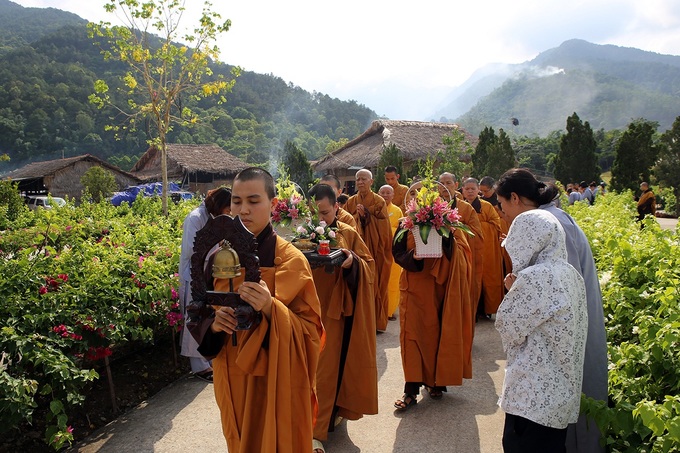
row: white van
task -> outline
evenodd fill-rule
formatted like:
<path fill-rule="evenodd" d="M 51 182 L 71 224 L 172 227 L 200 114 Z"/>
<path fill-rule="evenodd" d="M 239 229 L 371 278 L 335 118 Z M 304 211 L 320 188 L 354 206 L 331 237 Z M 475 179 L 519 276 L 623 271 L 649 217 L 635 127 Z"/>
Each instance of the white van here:
<path fill-rule="evenodd" d="M 65 205 L 66 201 L 62 198 L 57 197 L 39 196 L 29 196 L 27 199 L 27 204 L 30 210 L 34 210 L 39 208 L 52 209 L 53 206 L 61 207 Z"/>

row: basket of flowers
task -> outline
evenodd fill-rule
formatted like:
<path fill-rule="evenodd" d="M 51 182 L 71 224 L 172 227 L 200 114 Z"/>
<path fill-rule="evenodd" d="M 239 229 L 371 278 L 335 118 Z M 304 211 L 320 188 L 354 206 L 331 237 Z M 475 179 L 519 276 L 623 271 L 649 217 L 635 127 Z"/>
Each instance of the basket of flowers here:
<path fill-rule="evenodd" d="M 428 178 L 414 183 L 409 189 L 405 215 L 401 220 L 399 228 L 393 241 L 398 242 L 407 231 L 411 231 L 415 239 L 416 249 L 414 254 L 415 258 L 438 258 L 442 256 L 442 237 L 448 238 L 452 228 L 460 229 L 468 234 L 473 235 L 470 229 L 460 221 L 461 217 L 458 213 L 457 208 L 451 208 L 451 204 L 442 199 L 437 188 L 438 182 Z"/>
<path fill-rule="evenodd" d="M 297 228 L 310 218 L 310 212 L 304 197 L 302 189 L 295 183 L 291 181 L 286 174 L 283 174 L 276 185 L 278 202 L 274 207 L 272 211 L 271 218 L 272 224 L 277 234 L 287 240 L 292 241 L 295 237 Z"/>

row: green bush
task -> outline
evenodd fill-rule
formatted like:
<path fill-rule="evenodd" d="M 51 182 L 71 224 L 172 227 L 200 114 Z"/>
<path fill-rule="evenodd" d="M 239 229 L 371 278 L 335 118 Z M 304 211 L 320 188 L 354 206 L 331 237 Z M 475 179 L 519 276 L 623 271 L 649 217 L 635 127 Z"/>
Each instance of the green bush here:
<path fill-rule="evenodd" d="M 0 309 L 0 347 L 4 354 L 0 363 L 0 412 L 3 422 L 0 426 L 0 433 L 15 429 L 23 422 L 32 422 L 37 408 L 46 409 L 47 417 L 46 443 L 58 450 L 74 439 L 68 417 L 85 399 L 84 389 L 88 382 L 98 378 L 95 368 L 100 360 L 132 342 L 152 342 L 170 329 L 168 313 L 176 309 L 177 272 L 183 219 L 197 203 L 193 201 L 170 205 L 170 216 L 161 216 L 161 205 L 158 199 L 141 197 L 131 206 L 116 207 L 104 202 L 59 209 L 29 211 L 0 234 L 0 293 L 4 296 Z"/>
<path fill-rule="evenodd" d="M 680 239 L 676 232 L 661 229 L 654 218 L 644 220 L 644 228 L 633 220 L 635 209 L 630 193 L 619 195 L 610 192 L 591 207 L 578 204 L 568 209 L 584 230 L 591 243 L 601 277 L 609 355 L 609 393 L 614 407 L 584 397 L 583 409 L 594 418 L 603 433 L 610 452 L 680 452 Z"/>

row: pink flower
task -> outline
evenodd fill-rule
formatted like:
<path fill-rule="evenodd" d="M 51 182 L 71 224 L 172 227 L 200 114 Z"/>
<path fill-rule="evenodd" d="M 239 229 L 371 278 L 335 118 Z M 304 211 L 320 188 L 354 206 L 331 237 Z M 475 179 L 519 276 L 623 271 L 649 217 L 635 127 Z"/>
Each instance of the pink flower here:
<path fill-rule="evenodd" d="M 48 291 L 48 289 L 45 285 L 41 286 L 39 290 L 39 294 L 42 295 L 46 294 Z"/>
<path fill-rule="evenodd" d="M 330 230 L 328 234 L 328 235 L 331 239 L 335 239 L 336 238 L 336 234 L 335 231 L 331 230 Z"/>
<path fill-rule="evenodd" d="M 141 268 L 142 268 L 144 260 L 145 260 L 145 258 L 144 256 L 140 256 L 138 260 L 138 267 Z"/>
<path fill-rule="evenodd" d="M 315 232 L 320 235 L 323 235 L 324 233 L 324 228 L 322 226 L 318 226 L 315 228 Z"/>
<path fill-rule="evenodd" d="M 67 432 L 70 434 L 72 434 L 74 430 L 73 430 L 72 426 L 69 425 L 67 428 Z"/>
<path fill-rule="evenodd" d="M 279 222 L 283 219 L 282 218 L 279 212 L 273 212 L 271 220 L 274 222 Z"/>
<path fill-rule="evenodd" d="M 57 277 L 63 281 L 61 282 L 67 282 L 68 280 L 68 275 L 66 274 L 58 274 L 58 276 Z"/>
<path fill-rule="evenodd" d="M 409 217 L 405 217 L 402 224 L 404 228 L 409 230 L 413 228 L 414 226 L 413 220 Z"/>
<path fill-rule="evenodd" d="M 174 287 L 171 287 L 171 297 L 174 301 L 175 300 L 179 299 L 179 295 L 177 291 L 176 291 Z"/>
<path fill-rule="evenodd" d="M 292 219 L 297 219 L 299 214 L 299 210 L 296 208 L 290 208 L 289 210 L 289 214 Z"/>
<path fill-rule="evenodd" d="M 72 228 L 73 227 L 69 225 L 65 227 L 65 231 L 70 231 Z"/>

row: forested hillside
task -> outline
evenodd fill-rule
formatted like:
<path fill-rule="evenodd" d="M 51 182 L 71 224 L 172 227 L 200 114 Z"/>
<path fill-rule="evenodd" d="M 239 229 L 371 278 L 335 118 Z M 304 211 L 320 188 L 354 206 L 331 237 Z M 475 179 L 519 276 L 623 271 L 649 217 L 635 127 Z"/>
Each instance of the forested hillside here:
<path fill-rule="evenodd" d="M 575 111 L 595 129 L 623 129 L 632 119 L 643 118 L 658 122 L 661 130 L 668 129 L 680 112 L 680 57 L 609 45 L 596 45 L 580 40 L 570 40 L 558 47 L 541 53 L 533 60 L 518 66 L 513 74 L 507 78 L 503 84 L 479 100 L 475 106 L 455 120 L 472 133 L 479 133 L 485 126 L 502 127 L 523 135 L 537 134 L 543 137 L 555 130 L 564 129 L 566 117 Z M 512 118 L 518 118 L 518 125 L 511 124 Z M 469 97 L 472 93 L 462 93 Z"/>
<path fill-rule="evenodd" d="M 3 29 L 5 49 L 0 56 L 0 154 L 7 153 L 11 160 L 0 168 L 3 172 L 32 161 L 90 153 L 128 169 L 145 149 L 147 136 L 143 127 L 117 141 L 104 126 L 116 123 L 112 111 L 100 111 L 88 102 L 88 97 L 94 90 L 94 81 L 103 78 L 113 88 L 119 85 L 118 77 L 126 68 L 103 60 L 99 50 L 87 36 L 85 20 L 69 25 L 72 14 L 50 9 L 64 15 L 54 19 L 62 25 L 53 32 L 40 34 Z M 275 76 L 243 71 L 225 104 L 218 105 L 216 99 L 203 100 L 196 106 L 189 100 L 182 100 L 205 119 L 192 129 L 177 127 L 169 134 L 169 141 L 177 143 L 215 143 L 231 153 L 253 163 L 263 163 L 283 149 L 286 140 L 295 140 L 310 160 L 321 156 L 329 142 L 353 138 L 363 132 L 377 114 L 353 101 L 342 101 L 320 93 L 310 93 Z M 0 17 L 5 21 L 20 20 L 27 10 L 4 0 L 0 0 Z M 230 78 L 230 65 L 214 63 L 213 71 Z M 116 105 L 125 105 L 126 99 L 122 97 L 114 100 Z M 52 16 L 47 15 L 45 21 L 51 23 Z M 38 39 L 26 44 L 32 36 Z"/>

